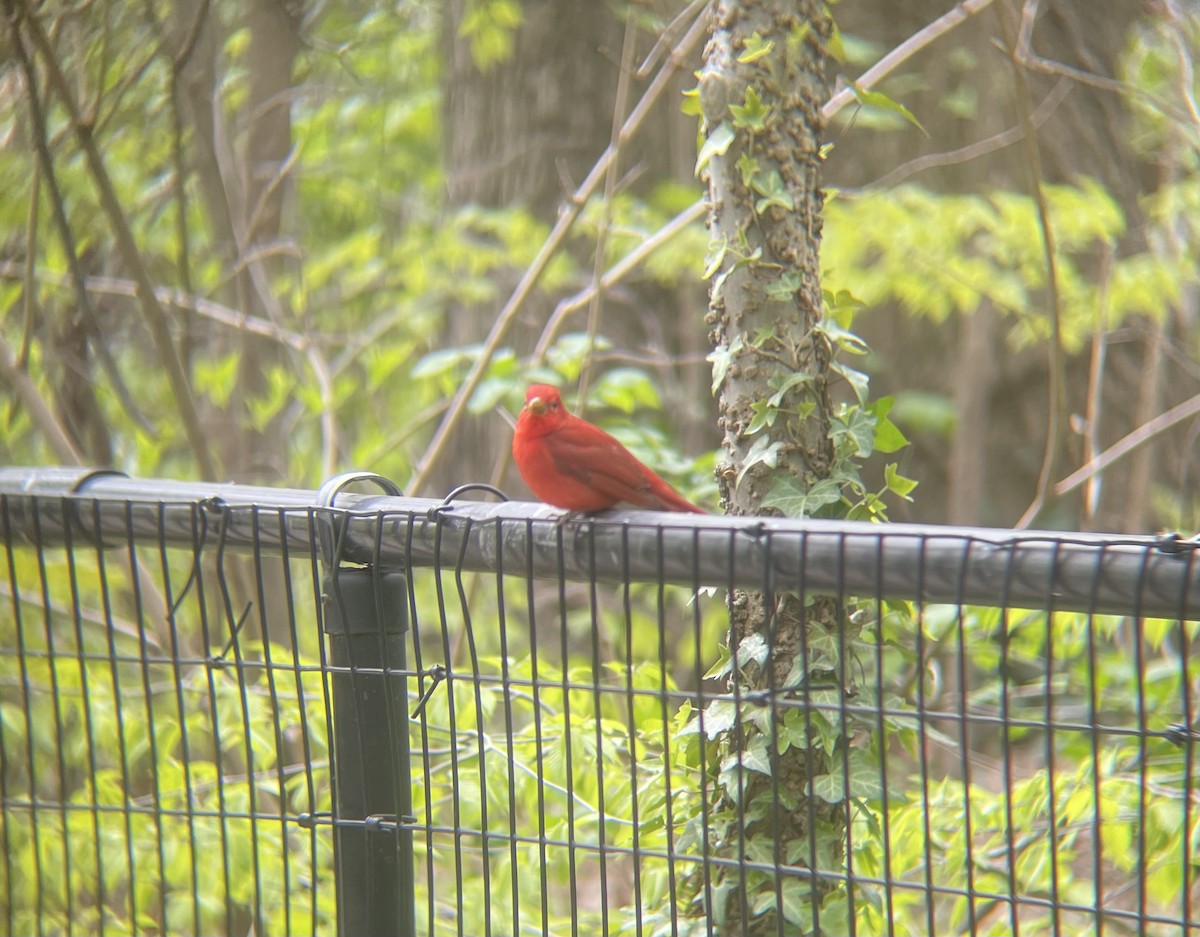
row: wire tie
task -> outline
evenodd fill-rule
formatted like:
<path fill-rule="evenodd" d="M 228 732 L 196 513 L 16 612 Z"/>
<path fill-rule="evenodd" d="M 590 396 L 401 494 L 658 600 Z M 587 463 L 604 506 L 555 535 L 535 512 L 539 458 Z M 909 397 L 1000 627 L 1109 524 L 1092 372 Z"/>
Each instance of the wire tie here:
<path fill-rule="evenodd" d="M 364 827 L 366 831 L 376 833 L 380 832 L 393 833 L 399 828 L 398 817 L 393 814 L 373 814 L 367 816 L 364 820 Z"/>
<path fill-rule="evenodd" d="M 310 830 L 322 825 L 331 825 L 332 814 L 327 812 L 319 812 L 311 813 L 305 812 L 299 814 L 296 818 L 297 825 L 304 829 Z"/>
<path fill-rule="evenodd" d="M 438 686 L 447 676 L 447 670 L 442 664 L 436 664 L 426 674 L 432 678 L 431 683 L 410 713 L 410 719 L 418 717 L 422 712 L 425 706 Z"/>

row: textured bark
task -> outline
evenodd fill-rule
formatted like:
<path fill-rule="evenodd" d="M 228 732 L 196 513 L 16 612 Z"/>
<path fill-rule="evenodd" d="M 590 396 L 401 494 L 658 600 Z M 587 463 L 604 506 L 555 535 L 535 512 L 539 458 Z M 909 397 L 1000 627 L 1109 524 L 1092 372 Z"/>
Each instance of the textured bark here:
<path fill-rule="evenodd" d="M 804 488 L 829 475 L 834 453 L 830 439 L 829 346 L 815 327 L 822 315 L 819 263 L 822 199 L 818 183 L 823 124 L 820 108 L 828 96 L 824 78 L 831 25 L 822 2 L 724 0 L 718 4 L 699 88 L 706 133 L 711 140 L 730 127 L 735 133 L 730 147 L 708 163 L 711 249 L 724 255 L 711 281 L 709 323 L 718 361 L 720 422 L 724 457 L 719 469 L 722 496 L 729 513 L 744 515 L 771 513 L 762 504 L 780 478 L 791 476 Z M 829 761 L 821 748 L 796 745 L 780 756 L 772 739 L 750 722 L 740 721 L 719 740 L 719 764 L 765 744 L 772 772 L 741 771 L 740 791 L 714 791 L 715 853 L 734 858 L 746 854 L 807 857 L 814 824 L 837 839 L 845 817 L 838 808 L 808 798 L 810 780 L 829 771 Z M 731 598 L 729 645 L 735 659 L 730 691 L 737 694 L 782 688 L 798 656 L 810 678 L 818 677 L 805 652 L 812 637 L 838 633 L 840 612 L 833 600 L 817 599 L 806 608 L 798 596 L 736 592 Z M 793 932 L 797 921 L 777 918 L 777 882 L 759 883 L 718 866 L 701 906 L 725 934 Z M 753 404 L 771 396 L 783 379 L 802 372 L 810 376 L 785 393 L 776 423 L 749 435 Z M 770 653 L 762 667 L 737 659 L 743 641 L 756 633 L 764 638 Z M 778 178 L 786 195 L 769 206 L 760 201 L 765 181 Z M 752 460 L 754 450 L 768 443 L 777 447 L 775 465 Z M 761 121 L 746 119 L 756 97 L 767 110 Z M 811 906 L 818 909 L 823 885 L 816 883 Z M 793 415 L 813 404 L 807 419 Z M 822 682 L 845 677 L 822 672 Z"/>
<path fill-rule="evenodd" d="M 700 85 L 701 102 L 710 132 L 721 123 L 732 124 L 730 105 L 740 106 L 752 86 L 774 113 L 763 132 L 740 133 L 724 155 L 713 157 L 709 165 L 710 233 L 713 243 L 726 245 L 726 258 L 713 281 L 709 317 L 712 345 L 729 351 L 730 363 L 719 391 L 720 419 L 726 461 L 721 465 L 721 489 L 730 514 L 759 514 L 776 470 L 762 462 L 749 469 L 738 483 L 737 472 L 761 434 L 751 437 L 745 432 L 752 419 L 751 403 L 770 395 L 770 381 L 803 370 L 814 377 L 785 396 L 781 409 L 790 409 L 808 400 L 817 404 L 812 418 L 801 422 L 780 420 L 762 432 L 783 445 L 777 468 L 808 484 L 826 476 L 833 456 L 829 438 L 828 345 L 812 331 L 822 312 L 819 266 L 822 197 L 817 181 L 823 124 L 820 109 L 828 94 L 823 80 L 828 23 L 818 3 L 720 3 Z M 777 171 L 793 201 L 791 211 L 776 204 L 756 212 L 757 193 L 746 185 L 736 164 L 743 154 L 758 161 L 764 178 Z M 754 34 L 776 37 L 777 51 L 748 65 L 737 62 L 748 39 Z M 813 26 L 791 62 L 786 37 L 807 22 Z M 797 277 L 798 288 L 786 295 L 775 292 L 790 277 Z M 758 256 L 741 265 L 739 259 Z"/>

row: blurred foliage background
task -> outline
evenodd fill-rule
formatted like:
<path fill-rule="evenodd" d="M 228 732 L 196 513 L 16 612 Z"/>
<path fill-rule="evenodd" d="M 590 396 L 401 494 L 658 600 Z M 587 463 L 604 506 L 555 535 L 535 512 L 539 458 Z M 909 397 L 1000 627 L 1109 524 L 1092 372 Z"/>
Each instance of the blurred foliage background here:
<path fill-rule="evenodd" d="M 9 3 L 8 16 L 24 11 L 28 27 L 7 31 L 0 83 L 0 295 L 3 380 L 8 399 L 0 429 L 0 458 L 9 463 L 102 462 L 139 475 L 205 476 L 310 486 L 337 470 L 366 467 L 436 495 L 461 482 L 493 479 L 515 496 L 526 492 L 508 462 L 508 424 L 529 379 L 584 386 L 587 410 L 712 509 L 715 406 L 710 402 L 701 188 L 695 177 L 696 121 L 685 104 L 704 45 L 697 4 L 449 0 L 426 2 Z M 824 278 L 864 301 L 854 326 L 873 348 L 866 367 L 912 443 L 900 467 L 923 486 L 896 519 L 1139 529 L 1197 526 L 1196 206 L 1195 10 L 1178 2 L 1122 3 L 1096 18 L 1086 0 L 1032 4 L 1000 0 L 922 48 L 878 87 L 920 122 L 871 101 L 842 110 L 829 129 Z M 849 0 L 834 6 L 840 29 L 835 82 L 847 80 L 945 11 L 946 2 Z M 1053 486 L 1130 432 L 1189 401 L 1183 418 L 1104 472 L 1055 497 Z M 579 211 L 483 359 L 482 345 L 557 220 Z M 471 364 L 485 371 L 429 474 L 426 448 Z M 580 205 L 581 185 L 628 115 L 645 104 L 648 114 L 619 143 L 616 171 Z M 588 287 L 634 251 L 639 255 L 590 303 Z M 1051 233 L 1053 266 L 1041 244 L 1043 227 Z"/>
<path fill-rule="evenodd" d="M 503 0 L 64 2 L 6 1 L 0 77 L 0 458 L 8 464 L 102 463 L 139 475 L 315 486 L 339 470 L 366 468 L 398 480 L 411 495 L 442 495 L 461 482 L 493 480 L 515 497 L 527 493 L 508 460 L 508 423 L 531 379 L 582 391 L 571 399 L 696 500 L 714 510 L 716 429 L 704 276 L 709 263 L 692 98 L 704 42 L 704 3 Z M 890 456 L 921 487 L 890 514 L 896 520 L 1151 531 L 1200 527 L 1200 345 L 1197 261 L 1200 118 L 1194 69 L 1200 14 L 1177 0 L 1096 5 L 1094 0 L 996 0 L 926 44 L 829 125 L 822 278 L 870 349 L 861 365 L 911 445 Z M 1170 666 L 1173 633 L 1060 614 L 893 609 L 873 628 L 888 672 L 877 692 L 910 701 L 925 671 L 971 669 L 972 705 L 996 707 L 995 647 L 1008 640 L 1018 667 L 1006 687 L 1035 712 L 1049 657 L 1080 696 L 1099 687 L 1113 724 L 1180 706 L 1188 674 Z M 670 594 L 663 632 L 628 632 L 618 596 L 600 601 L 602 630 L 564 614 L 561 656 L 545 672 L 583 680 L 616 660 L 638 661 L 637 686 L 652 689 L 698 684 L 728 623 L 723 599 Z M 1048 786 L 1059 784 L 1078 816 L 1103 806 L 1107 842 L 1127 845 L 1145 786 L 1133 737 L 1114 743 L 1104 791 L 1078 751 L 1077 774 L 1002 776 L 995 738 L 975 740 L 981 836 L 1040 823 Z M 128 695 L 124 719 L 85 721 L 67 669 L 41 660 L 20 676 L 6 656 L 4 731 L 28 747 L 48 797 L 67 797 L 48 771 L 55 725 L 80 755 L 87 732 L 146 736 L 132 704 L 137 668 L 96 695 L 100 704 Z M 947 0 L 842 0 L 832 85 L 843 85 L 954 6 Z M 956 844 L 966 782 L 951 780 L 919 799 L 892 801 L 895 869 L 935 868 L 957 889 L 965 872 Z M 1180 894 L 1181 794 L 1171 753 L 1155 752 L 1170 787 L 1149 831 L 1155 901 Z M 680 791 L 694 778 L 700 741 L 664 710 L 636 716 L 646 753 L 670 751 L 680 774 L 634 779 Z M 535 639 L 506 646 L 490 630 L 499 613 L 482 598 L 474 613 L 485 670 L 525 674 Z M 116 782 L 116 771 L 155 763 L 131 742 L 132 754 L 99 752 L 107 787 L 73 790 L 85 803 L 118 806 L 147 793 Z M 317 632 L 271 634 L 283 589 L 248 594 L 281 659 L 315 661 Z M 209 908 L 164 909 L 160 921 L 243 933 L 244 894 Z M 260 765 L 321 764 L 326 742 L 318 725 L 304 754 L 275 752 L 268 728 L 246 746 Z M 27 650 L 54 648 L 52 621 L 71 622 L 70 610 L 12 602 L 46 631 L 19 631 Z M 614 791 L 630 780 L 629 761 L 599 746 L 582 763 Z M 46 843 L 12 823 L 13 869 L 35 866 Z M 429 448 L 472 369 L 480 377 L 434 460 Z M 1023 887 L 1044 888 L 1046 836 L 1030 835 Z M 931 819 L 950 843 L 934 867 L 913 834 Z M 1136 446 L 1104 470 L 1067 478 L 1131 434 Z M 212 778 L 232 767 L 202 744 L 185 761 Z M 101 608 L 106 589 L 86 579 L 69 587 L 82 608 Z M 103 656 L 119 637 L 80 630 L 74 647 Z M 282 712 L 255 711 L 254 725 L 296 728 L 290 695 Z M 1146 681 L 1133 656 L 1145 644 L 1168 676 Z M 878 835 L 855 830 L 859 862 L 877 861 Z M 570 708 L 587 735 L 603 715 L 583 699 Z M 664 872 L 651 870 L 644 883 L 649 906 L 662 907 Z M 111 835 L 118 852 L 149 835 L 147 822 Z M 163 785 L 178 771 L 174 737 L 161 744 Z M 42 581 L 62 587 L 72 570 L 53 556 Z M 661 599 L 638 591 L 629 606 L 646 617 Z M 71 869 L 47 893 L 71 906 Z M 262 917 L 291 913 L 286 884 Z M 528 763 L 546 754 L 520 732 L 514 733 Z M 424 581 L 420 608 L 437 607 L 437 582 Z M 891 928 L 867 906 L 860 929 Z M 537 811 L 537 784 L 528 783 L 520 809 Z M 236 699 L 230 674 L 209 699 Z M 902 910 L 921 928 L 920 892 Z M 615 140 L 615 170 L 595 168 Z M 186 711 L 206 731 L 201 696 Z M 437 788 L 439 810 L 461 792 Z M 548 726 L 569 708 L 551 699 Z M 141 703 L 165 706 L 158 686 Z M 199 874 L 181 857 L 181 881 Z M 1071 860 L 1091 846 L 1071 839 Z"/>

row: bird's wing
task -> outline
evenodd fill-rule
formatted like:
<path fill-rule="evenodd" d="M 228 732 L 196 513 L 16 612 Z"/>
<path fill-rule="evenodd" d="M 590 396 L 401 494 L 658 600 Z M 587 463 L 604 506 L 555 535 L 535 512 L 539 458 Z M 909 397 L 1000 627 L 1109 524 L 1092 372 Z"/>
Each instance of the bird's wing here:
<path fill-rule="evenodd" d="M 648 471 L 618 440 L 599 428 L 580 420 L 565 424 L 546 438 L 546 445 L 557 468 L 562 472 L 575 478 L 597 492 L 612 499 L 652 509 L 662 507 L 661 501 L 653 493 Z"/>

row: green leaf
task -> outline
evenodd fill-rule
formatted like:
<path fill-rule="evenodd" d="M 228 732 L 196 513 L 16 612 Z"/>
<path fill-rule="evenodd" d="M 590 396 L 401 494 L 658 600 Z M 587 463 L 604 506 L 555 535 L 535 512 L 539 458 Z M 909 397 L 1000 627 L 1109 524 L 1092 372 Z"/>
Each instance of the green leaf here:
<path fill-rule="evenodd" d="M 854 82 L 850 82 L 849 86 L 855 97 L 864 108 L 871 108 L 894 112 L 898 114 L 918 129 L 928 138 L 929 134 L 908 108 L 892 99 L 882 92 L 862 89 Z"/>
<path fill-rule="evenodd" d="M 715 241 L 710 244 L 710 255 L 707 259 L 706 266 L 702 276 L 704 280 L 710 279 L 720 267 L 726 255 L 728 248 L 728 239 L 722 236 L 719 241 Z"/>
<path fill-rule="evenodd" d="M 697 176 L 711 159 L 714 156 L 724 155 L 736 137 L 733 130 L 726 122 L 722 121 L 711 132 L 700 149 L 694 171 Z"/>
<path fill-rule="evenodd" d="M 763 399 L 751 402 L 751 408 L 753 415 L 751 422 L 745 431 L 747 435 L 754 435 L 765 427 L 773 426 L 779 414 L 779 409 Z"/>
<path fill-rule="evenodd" d="M 765 289 L 766 295 L 770 298 L 777 301 L 790 301 L 803 284 L 803 276 L 800 272 L 789 271 L 767 285 Z"/>
<path fill-rule="evenodd" d="M 740 173 L 742 184 L 749 188 L 754 178 L 760 173 L 761 167 L 757 159 L 748 153 L 743 152 L 737 161 L 736 166 Z"/>
<path fill-rule="evenodd" d="M 681 105 L 681 112 L 686 115 L 698 117 L 702 116 L 703 112 L 699 95 L 699 86 L 682 91 L 682 95 L 684 99 Z"/>
<path fill-rule="evenodd" d="M 793 210 L 794 204 L 791 193 L 787 190 L 780 174 L 777 170 L 772 170 L 768 173 L 761 173 L 754 178 L 751 183 L 751 188 L 763 197 L 756 201 L 755 208 L 756 212 L 760 214 L 773 205 L 787 211 Z"/>
<path fill-rule="evenodd" d="M 770 492 L 763 501 L 763 508 L 776 508 L 788 517 L 802 517 L 811 516 L 823 507 L 839 502 L 842 497 L 840 486 L 831 479 L 821 479 L 805 490 L 798 481 L 789 475 L 777 478 Z"/>
<path fill-rule="evenodd" d="M 735 127 L 755 133 L 764 130 L 770 114 L 770 108 L 765 105 L 754 87 L 749 86 L 742 105 L 730 105 L 729 110 L 733 117 L 733 123 Z"/>
<path fill-rule="evenodd" d="M 773 377 L 770 385 L 777 388 L 768 401 L 773 406 L 779 406 L 787 392 L 796 386 L 812 380 L 812 375 L 804 371 L 795 371 L 781 378 Z"/>
<path fill-rule="evenodd" d="M 772 40 L 766 40 L 756 31 L 744 41 L 743 51 L 738 57 L 737 61 L 742 64 L 749 64 L 769 54 L 775 48 Z"/>
<path fill-rule="evenodd" d="M 738 485 L 748 470 L 759 463 L 765 464 L 771 468 L 776 468 L 778 464 L 778 455 L 783 447 L 783 441 L 773 441 L 767 436 L 761 436 L 751 447 L 734 483 Z"/>
<path fill-rule="evenodd" d="M 910 493 L 918 486 L 918 481 L 902 476 L 899 472 L 895 463 L 890 463 L 885 466 L 885 481 L 887 489 L 903 499 L 911 501 Z"/>
<path fill-rule="evenodd" d="M 860 404 L 866 404 L 869 382 L 869 376 L 836 360 L 830 364 L 830 369 L 844 377 L 853 389 Z"/>
<path fill-rule="evenodd" d="M 744 345 L 741 335 L 737 335 L 729 346 L 716 348 L 705 358 L 713 365 L 713 379 L 710 391 L 715 395 L 722 385 L 735 356 L 743 349 Z"/>
<path fill-rule="evenodd" d="M 894 397 L 881 397 L 865 407 L 875 418 L 875 427 L 873 451 L 884 453 L 892 453 L 908 445 L 909 441 L 888 416 L 894 404 Z"/>
<path fill-rule="evenodd" d="M 870 349 L 866 342 L 858 335 L 846 329 L 830 316 L 823 316 L 814 327 L 814 330 L 823 334 L 841 350 L 858 355 L 866 355 Z"/>

